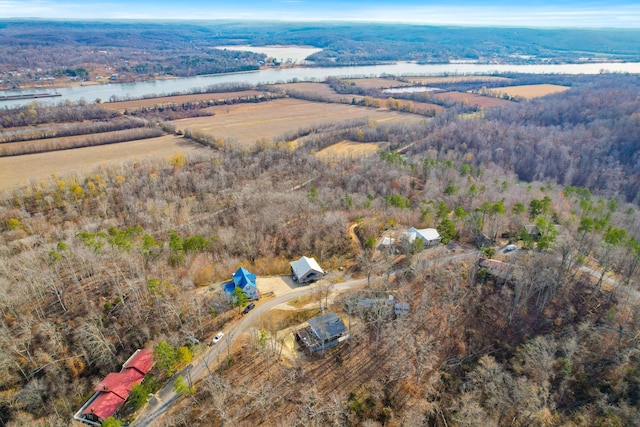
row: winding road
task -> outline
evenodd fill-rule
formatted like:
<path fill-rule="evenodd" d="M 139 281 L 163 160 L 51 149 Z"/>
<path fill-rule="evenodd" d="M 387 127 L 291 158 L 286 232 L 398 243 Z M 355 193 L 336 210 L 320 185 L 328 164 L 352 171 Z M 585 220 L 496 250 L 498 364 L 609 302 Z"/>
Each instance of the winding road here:
<path fill-rule="evenodd" d="M 230 328 L 224 331 L 225 335 L 219 344 L 213 346 L 192 365 L 175 376 L 181 375 L 195 382 L 205 376 L 209 371 L 211 363 L 219 360 L 220 355 L 224 353 L 241 334 L 249 329 L 263 315 L 277 306 L 297 298 L 313 294 L 319 286 L 315 284 L 301 288 L 297 288 L 259 304 L 239 321 L 234 323 Z M 152 401 L 130 426 L 150 426 L 156 420 L 168 411 L 179 396 L 173 391 L 173 382 L 171 379 L 156 395 L 157 404 Z M 348 281 L 334 285 L 331 289 L 338 292 L 367 284 L 367 278 Z"/>
<path fill-rule="evenodd" d="M 195 363 L 176 375 L 181 375 L 193 383 L 203 378 L 212 368 L 213 363 L 216 367 L 220 357 L 233 343 L 238 337 L 258 321 L 261 316 L 277 306 L 298 298 L 313 294 L 320 287 L 327 284 L 321 281 L 305 287 L 294 288 L 267 301 L 262 302 L 240 320 L 231 324 L 229 328 L 224 331 L 225 335 L 221 341 L 207 350 Z M 151 426 L 170 409 L 180 396 L 173 391 L 173 379 L 171 379 L 155 396 L 131 425 L 132 427 Z M 462 253 L 432 259 L 420 264 L 420 269 L 449 263 L 466 258 L 479 256 L 479 250 L 466 250 Z M 331 292 L 339 292 L 367 285 L 367 278 L 361 278 L 331 285 Z M 598 278 L 601 273 L 580 265 L 579 269 Z M 629 288 L 625 290 L 632 296 L 640 298 L 637 290 Z M 605 277 L 605 281 L 613 285 L 620 285 L 612 279 Z M 403 271 L 398 269 L 390 274 L 393 276 Z M 371 280 L 379 279 L 384 276 L 377 276 Z"/>
<path fill-rule="evenodd" d="M 200 356 L 196 362 L 177 374 L 194 383 L 201 379 L 210 371 L 212 362 L 217 364 L 219 358 L 237 338 L 259 320 L 262 315 L 279 305 L 300 297 L 311 295 L 321 286 L 327 284 L 321 281 L 308 286 L 293 289 L 259 304 L 239 321 L 232 324 L 227 330 L 223 331 L 225 335 L 221 341 L 206 351 L 204 355 Z M 141 412 L 131 426 L 135 427 L 150 426 L 167 412 L 180 396 L 173 391 L 173 378 L 150 400 L 146 408 Z M 480 253 L 476 250 L 448 256 L 423 263 L 421 267 L 425 268 L 434 265 L 453 262 L 465 258 L 476 256 Z M 367 278 L 361 278 L 331 285 L 331 292 L 339 292 L 367 285 Z M 374 280 L 383 277 L 378 275 Z M 400 271 L 394 271 L 392 275 L 396 274 Z"/>

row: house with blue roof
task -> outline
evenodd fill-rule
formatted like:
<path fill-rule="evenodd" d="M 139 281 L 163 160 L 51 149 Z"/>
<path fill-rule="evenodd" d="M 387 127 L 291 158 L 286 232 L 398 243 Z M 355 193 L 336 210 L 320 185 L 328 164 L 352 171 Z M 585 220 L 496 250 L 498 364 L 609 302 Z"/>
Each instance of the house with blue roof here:
<path fill-rule="evenodd" d="M 256 300 L 260 298 L 260 294 L 257 287 L 256 282 L 257 276 L 241 266 L 232 276 L 232 281 L 224 284 L 223 287 L 225 292 L 233 297 L 235 288 L 239 287 L 248 298 L 250 300 Z"/>

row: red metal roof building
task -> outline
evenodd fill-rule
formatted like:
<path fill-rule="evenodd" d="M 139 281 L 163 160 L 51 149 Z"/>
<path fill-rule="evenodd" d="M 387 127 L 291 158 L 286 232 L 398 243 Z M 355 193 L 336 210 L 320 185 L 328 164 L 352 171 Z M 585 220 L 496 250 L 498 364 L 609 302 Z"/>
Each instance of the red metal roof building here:
<path fill-rule="evenodd" d="M 124 363 L 120 372 L 110 373 L 94 388 L 96 392 L 74 416 L 75 419 L 89 425 L 96 426 L 100 426 L 102 421 L 115 413 L 118 408 L 126 401 L 133 387 L 141 382 L 146 374 L 153 367 L 153 355 L 151 349 L 142 349 L 137 351 Z"/>

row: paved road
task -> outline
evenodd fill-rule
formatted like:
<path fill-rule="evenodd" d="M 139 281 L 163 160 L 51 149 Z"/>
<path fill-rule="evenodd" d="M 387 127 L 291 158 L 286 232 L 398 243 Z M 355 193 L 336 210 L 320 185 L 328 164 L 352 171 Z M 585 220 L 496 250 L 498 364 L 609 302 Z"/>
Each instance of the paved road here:
<path fill-rule="evenodd" d="M 319 287 L 327 282 L 320 282 L 311 285 L 294 289 L 259 304 L 239 321 L 232 324 L 228 329 L 224 331 L 225 335 L 221 341 L 207 350 L 205 354 L 199 358 L 197 362 L 181 372 L 176 374 L 176 377 L 180 375 L 194 383 L 206 375 L 209 368 L 215 369 L 220 358 L 224 358 L 228 348 L 241 334 L 249 329 L 265 313 L 279 305 L 300 297 L 313 294 Z M 151 426 L 157 420 L 166 413 L 179 397 L 173 390 L 173 380 L 170 380 L 156 395 L 156 399 L 151 399 L 150 403 L 131 425 L 133 427 Z M 425 268 L 431 265 L 447 263 L 478 255 L 479 251 L 473 251 L 449 256 L 425 262 L 421 267 Z M 367 279 L 363 278 L 339 283 L 332 285 L 331 291 L 342 291 L 363 286 L 367 283 Z M 398 274 L 401 270 L 393 271 L 392 275 Z M 382 277 L 378 276 L 372 280 Z"/>
<path fill-rule="evenodd" d="M 217 344 L 208 349 L 204 355 L 188 369 L 183 370 L 175 376 L 182 375 L 193 382 L 205 377 L 209 368 L 215 369 L 219 360 L 224 358 L 228 348 L 239 336 L 250 328 L 263 315 L 275 307 L 300 297 L 313 294 L 323 281 L 315 284 L 290 290 L 267 301 L 261 302 L 238 322 L 233 323 L 225 332 L 225 337 Z M 157 393 L 157 402 L 152 401 L 131 425 L 132 427 L 151 426 L 157 420 L 166 413 L 179 397 L 173 390 L 173 381 L 169 381 L 166 386 Z M 435 265 L 444 264 L 479 255 L 479 250 L 470 250 L 459 254 L 439 258 L 422 263 L 419 268 L 425 268 Z M 363 286 L 367 283 L 367 278 L 338 283 L 332 286 L 332 291 L 342 291 Z M 581 265 L 580 269 L 598 278 L 601 273 Z M 637 290 L 622 286 L 630 295 L 640 298 Z M 620 285 L 610 278 L 605 277 L 605 281 L 613 285 Z M 391 275 L 399 274 L 402 270 L 394 271 Z M 379 276 L 371 279 L 374 280 L 383 277 Z"/>
<path fill-rule="evenodd" d="M 228 348 L 240 335 L 251 327 L 265 313 L 279 305 L 300 297 L 309 295 L 316 291 L 318 284 L 297 288 L 264 302 L 258 305 L 238 322 L 234 323 L 230 328 L 224 331 L 225 335 L 221 341 L 209 349 L 190 369 L 186 369 L 176 375 L 182 375 L 186 378 L 190 377 L 192 383 L 203 377 L 208 373 L 208 367 L 215 369 L 220 357 L 224 358 Z M 173 381 L 170 380 L 167 385 L 156 394 L 158 401 L 157 405 L 149 404 L 146 408 L 130 426 L 149 426 L 169 409 L 179 396 L 173 390 Z M 332 289 L 341 291 L 361 286 L 367 283 L 367 278 L 344 282 L 334 285 Z"/>

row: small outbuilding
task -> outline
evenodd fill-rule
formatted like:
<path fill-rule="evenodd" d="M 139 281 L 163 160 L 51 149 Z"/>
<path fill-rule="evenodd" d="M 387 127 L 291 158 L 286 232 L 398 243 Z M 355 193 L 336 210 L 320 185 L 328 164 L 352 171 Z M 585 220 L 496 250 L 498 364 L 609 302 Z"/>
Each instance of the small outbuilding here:
<path fill-rule="evenodd" d="M 526 233 L 531 239 L 532 237 L 535 241 L 536 240 L 540 237 L 541 237 L 541 233 L 538 228 L 537 225 L 529 224 L 530 225 L 526 225 L 523 227 L 524 233 Z"/>
<path fill-rule="evenodd" d="M 314 258 L 310 258 L 303 255 L 299 260 L 290 263 L 292 276 L 294 281 L 301 284 L 313 282 L 322 278 L 325 273 Z"/>

